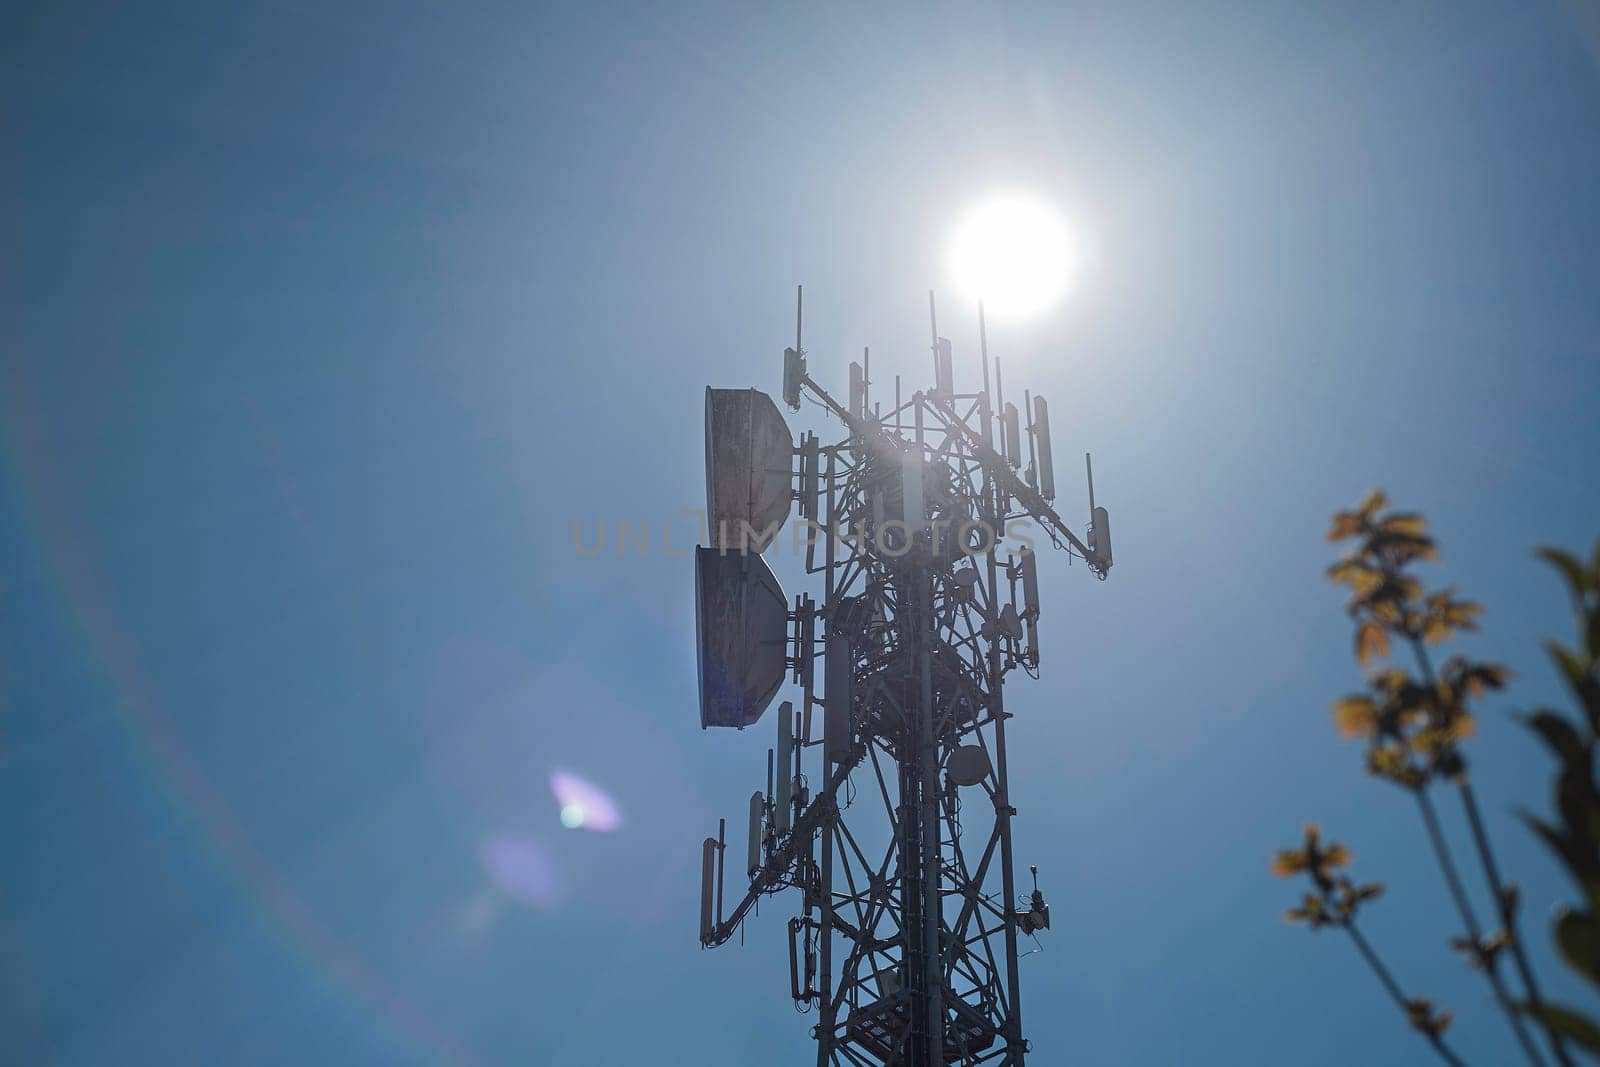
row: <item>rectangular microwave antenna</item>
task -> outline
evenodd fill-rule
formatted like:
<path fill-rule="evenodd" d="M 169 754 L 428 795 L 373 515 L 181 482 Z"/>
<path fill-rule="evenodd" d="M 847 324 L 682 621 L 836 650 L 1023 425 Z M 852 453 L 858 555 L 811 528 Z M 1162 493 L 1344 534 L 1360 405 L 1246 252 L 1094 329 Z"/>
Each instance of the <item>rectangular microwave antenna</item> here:
<path fill-rule="evenodd" d="M 1018 564 L 1023 589 L 1024 605 L 1023 618 L 1028 619 L 1038 619 L 1040 612 L 1040 606 L 1037 569 L 1037 555 L 1029 548 L 1020 554 Z"/>
<path fill-rule="evenodd" d="M 776 756 L 775 809 L 775 823 L 778 833 L 786 832 L 790 829 L 794 774 L 794 715 L 792 702 L 784 701 L 778 709 L 778 726 L 779 732 Z"/>
<path fill-rule="evenodd" d="M 1108 512 L 1103 506 L 1096 506 L 1091 513 L 1091 525 L 1088 538 L 1088 546 L 1093 554 L 1099 557 L 1103 567 L 1108 570 L 1112 564 L 1112 551 Z"/>
<path fill-rule="evenodd" d="M 1018 409 L 1013 403 L 1006 403 L 1001 417 L 1005 457 L 1014 469 L 1022 467 L 1020 421 Z"/>
<path fill-rule="evenodd" d="M 1041 496 L 1048 501 L 1055 499 L 1055 486 L 1053 474 L 1053 463 L 1047 405 L 1043 396 L 1035 396 L 1033 400 L 1034 410 L 1034 430 L 1038 454 L 1037 458 L 1039 489 Z"/>
<path fill-rule="evenodd" d="M 861 418 L 865 417 L 866 411 L 866 384 L 865 375 L 861 364 L 852 361 L 849 366 L 849 410 L 854 417 Z"/>
<path fill-rule="evenodd" d="M 762 792 L 758 790 L 752 794 L 750 805 L 750 814 L 747 873 L 752 879 L 761 867 L 762 826 L 764 811 L 764 798 Z"/>
<path fill-rule="evenodd" d="M 815 522 L 817 517 L 817 502 L 819 483 L 818 471 L 820 456 L 816 434 L 809 433 L 803 436 L 800 453 L 800 491 L 799 510 L 801 517 L 811 522 Z"/>
<path fill-rule="evenodd" d="M 726 554 L 714 548 L 696 548 L 696 626 L 702 727 L 746 727 L 756 722 L 775 696 L 787 671 L 788 605 L 779 582 L 761 554 Z"/>
<path fill-rule="evenodd" d="M 801 393 L 806 376 L 806 364 L 802 341 L 803 287 L 797 286 L 796 325 L 796 339 L 794 347 L 785 349 L 784 358 L 782 398 L 791 411 L 799 411 Z"/>
<path fill-rule="evenodd" d="M 766 545 L 754 543 L 751 530 L 774 537 L 790 514 L 793 479 L 792 467 L 793 445 L 786 422 L 769 396 L 755 389 L 718 389 L 706 388 L 706 443 L 707 523 L 712 547 L 736 551 L 761 551 Z"/>
<path fill-rule="evenodd" d="M 941 337 L 936 339 L 936 380 L 935 391 L 948 397 L 954 393 L 952 344 L 949 339 Z"/>
<path fill-rule="evenodd" d="M 807 595 L 802 601 L 803 610 L 800 620 L 800 646 L 796 653 L 800 664 L 798 681 L 808 697 L 814 686 L 815 664 L 814 644 L 815 640 L 815 614 L 814 603 Z M 809 707 L 805 713 L 809 718 Z"/>
<path fill-rule="evenodd" d="M 913 449 L 902 456 L 902 517 L 913 533 L 926 523 L 923 485 L 923 459 L 920 450 Z"/>
<path fill-rule="evenodd" d="M 791 348 L 786 348 L 784 352 L 784 366 L 782 398 L 791 411 L 798 411 L 800 407 L 800 399 L 802 384 L 806 376 L 806 364 L 804 355 Z"/>
<path fill-rule="evenodd" d="M 851 723 L 853 692 L 853 678 L 851 644 L 849 635 L 836 633 L 828 636 L 826 644 L 824 670 L 825 694 L 824 739 L 827 758 L 835 762 L 842 762 L 849 758 L 851 747 Z"/>
<path fill-rule="evenodd" d="M 702 853 L 702 886 L 700 908 L 700 939 L 703 945 L 711 940 L 713 929 L 713 915 L 712 906 L 718 843 L 715 838 L 708 837 L 703 840 Z"/>

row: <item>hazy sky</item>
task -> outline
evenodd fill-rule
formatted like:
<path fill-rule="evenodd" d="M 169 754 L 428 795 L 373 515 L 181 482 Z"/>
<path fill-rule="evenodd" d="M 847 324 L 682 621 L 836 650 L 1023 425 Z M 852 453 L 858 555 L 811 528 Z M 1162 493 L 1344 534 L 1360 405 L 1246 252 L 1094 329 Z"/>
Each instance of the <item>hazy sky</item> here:
<path fill-rule="evenodd" d="M 1600 528 L 1600 68 L 1592 4 L 1536 4 L 1174 5 L 715 8 L 450 4 L 12 6 L 0 26 L 0 871 L 0 1061 L 31 1064 L 800 1064 L 812 1046 L 787 997 L 786 901 L 750 922 L 743 947 L 697 948 L 698 842 L 761 781 L 767 733 L 700 732 L 693 661 L 692 562 L 659 551 L 662 524 L 686 547 L 703 497 L 701 395 L 706 384 L 777 389 L 796 282 L 806 283 L 812 375 L 843 389 L 847 360 L 871 344 L 878 379 L 926 385 L 926 290 L 950 286 L 943 248 L 960 216 L 997 189 L 1025 189 L 1060 206 L 1089 250 L 1079 288 L 1047 317 L 990 329 L 1009 384 L 1050 397 L 1064 509 L 1080 516 L 1077 455 L 1094 451 L 1097 495 L 1114 519 L 1117 565 L 1104 585 L 1059 555 L 1044 563 L 1043 680 L 1010 687 L 1018 865 L 1039 865 L 1055 925 L 1023 965 L 1024 1022 L 1039 1065 L 1412 1063 L 1426 1056 L 1344 941 L 1281 923 L 1299 887 L 1269 877 L 1267 859 L 1312 817 L 1355 849 L 1358 873 L 1391 884 L 1369 924 L 1405 984 L 1457 1010 L 1456 1045 L 1478 1066 L 1513 1055 L 1484 983 L 1443 948 L 1456 928 L 1406 798 L 1360 773 L 1361 752 L 1334 737 L 1327 702 L 1357 683 L 1339 592 L 1324 582 L 1326 515 L 1376 485 L 1433 517 L 1445 557 L 1433 573 L 1487 604 L 1481 641 L 1519 674 L 1471 749 L 1505 865 L 1524 883 L 1529 932 L 1558 996 L 1585 996 L 1548 958 L 1545 918 L 1569 890 L 1512 812 L 1546 805 L 1546 759 L 1508 714 L 1561 696 L 1537 643 L 1569 629 L 1559 585 L 1527 552 L 1540 542 L 1589 547 Z M 559 769 L 607 790 L 623 822 L 611 833 L 564 829 L 548 781 Z M 573 550 L 572 523 L 651 522 L 654 552 L 582 558 Z M 951 294 L 941 306 L 962 386 L 975 385 L 976 317 Z M 837 430 L 809 406 L 790 427 Z"/>

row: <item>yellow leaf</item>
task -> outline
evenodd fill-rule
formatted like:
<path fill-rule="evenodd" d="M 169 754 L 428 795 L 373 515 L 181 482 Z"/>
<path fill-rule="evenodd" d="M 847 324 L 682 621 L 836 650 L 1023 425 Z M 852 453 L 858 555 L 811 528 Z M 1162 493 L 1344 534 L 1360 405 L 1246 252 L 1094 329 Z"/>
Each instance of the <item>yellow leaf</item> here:
<path fill-rule="evenodd" d="M 1384 582 L 1384 576 L 1379 572 L 1368 568 L 1364 568 L 1353 574 L 1349 581 L 1354 595 L 1358 597 L 1367 597 L 1382 587 Z"/>
<path fill-rule="evenodd" d="M 1363 563 L 1353 557 L 1345 557 L 1329 567 L 1327 573 L 1330 580 L 1337 584 L 1352 584 L 1360 574 L 1370 569 Z"/>
<path fill-rule="evenodd" d="M 1450 638 L 1454 632 L 1454 628 L 1442 618 L 1432 617 L 1425 623 L 1422 633 L 1423 638 L 1428 644 L 1436 645 Z"/>
<path fill-rule="evenodd" d="M 1419 537 L 1426 537 L 1426 519 L 1419 514 L 1409 513 L 1388 515 L 1378 526 L 1380 532 Z"/>
<path fill-rule="evenodd" d="M 1333 516 L 1326 538 L 1330 542 L 1338 542 L 1354 536 L 1360 532 L 1360 520 L 1358 516 L 1347 512 L 1340 512 Z"/>
<path fill-rule="evenodd" d="M 1348 696 L 1335 701 L 1333 708 L 1333 718 L 1336 727 L 1342 738 L 1370 737 L 1375 734 L 1377 726 L 1378 710 L 1375 704 L 1370 698 L 1363 696 Z"/>
<path fill-rule="evenodd" d="M 1280 850 L 1274 857 L 1271 867 L 1272 873 L 1280 877 L 1289 877 L 1302 872 L 1307 869 L 1307 857 L 1303 850 Z"/>
<path fill-rule="evenodd" d="M 1381 625 L 1374 621 L 1369 620 L 1362 623 L 1356 633 L 1356 654 L 1359 666 L 1364 666 L 1374 657 L 1381 659 L 1388 657 L 1390 647 L 1388 635 Z"/>

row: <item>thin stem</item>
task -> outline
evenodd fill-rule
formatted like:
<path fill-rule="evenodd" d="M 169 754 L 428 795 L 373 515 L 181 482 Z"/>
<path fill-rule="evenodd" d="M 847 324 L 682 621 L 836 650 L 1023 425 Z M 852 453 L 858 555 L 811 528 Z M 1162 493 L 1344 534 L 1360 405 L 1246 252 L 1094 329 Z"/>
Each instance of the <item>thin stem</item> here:
<path fill-rule="evenodd" d="M 1545 1019 L 1541 993 L 1517 929 L 1515 911 L 1510 905 L 1470 781 L 1463 774 L 1456 783 L 1471 829 L 1477 854 L 1483 867 L 1502 924 L 1508 936 L 1510 950 L 1533 1012 L 1540 1022 L 1557 1060 L 1565 1067 L 1575 1067 L 1562 1038 Z M 1436 685 L 1435 673 L 1424 643 L 1418 636 L 1410 635 L 1409 641 L 1425 681 L 1431 686 Z M 1502 995 L 1501 1000 L 1512 1017 L 1521 1037 L 1520 1012 Z M 1491 960 L 1485 966 L 1493 974 L 1495 961 Z"/>
<path fill-rule="evenodd" d="M 1392 975 L 1351 919 L 1346 919 L 1341 925 L 1349 935 L 1366 961 L 1398 1008 L 1409 1019 L 1411 1015 L 1410 1004 Z M 1465 1067 L 1464 1063 L 1449 1048 L 1438 1034 L 1423 1032 L 1430 1045 L 1443 1060 L 1454 1067 Z"/>
<path fill-rule="evenodd" d="M 1429 839 L 1453 900 L 1476 950 L 1483 940 L 1482 930 L 1462 882 L 1430 797 L 1424 789 L 1418 789 L 1416 796 Z M 1544 1067 L 1544 1061 L 1513 1004 L 1496 967 L 1496 959 L 1483 960 L 1483 969 L 1517 1039 L 1530 1063 L 1538 1067 Z"/>

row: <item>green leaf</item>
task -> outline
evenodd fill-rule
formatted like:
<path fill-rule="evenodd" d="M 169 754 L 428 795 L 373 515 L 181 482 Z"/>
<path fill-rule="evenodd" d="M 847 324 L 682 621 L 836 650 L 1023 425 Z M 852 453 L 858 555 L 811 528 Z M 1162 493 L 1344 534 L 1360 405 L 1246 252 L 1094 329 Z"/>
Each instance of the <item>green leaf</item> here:
<path fill-rule="evenodd" d="M 1548 1003 L 1536 1007 L 1525 1001 L 1516 1005 L 1519 1011 L 1539 1019 L 1548 1029 L 1591 1053 L 1600 1054 L 1600 1027 L 1592 1020 L 1567 1007 Z"/>
<path fill-rule="evenodd" d="M 1555 923 L 1556 942 L 1563 956 L 1570 965 L 1591 981 L 1600 984 L 1600 921 L 1591 912 L 1563 911 Z"/>
<path fill-rule="evenodd" d="M 1582 740 L 1573 726 L 1562 716 L 1547 709 L 1541 709 L 1524 718 L 1525 725 L 1538 734 L 1550 749 L 1565 762 L 1584 760 L 1587 754 Z"/>
<path fill-rule="evenodd" d="M 1545 641 L 1546 651 L 1561 673 L 1568 686 L 1583 707 L 1592 729 L 1600 733 L 1600 684 L 1590 672 L 1588 667 L 1574 651 L 1556 641 Z"/>
<path fill-rule="evenodd" d="M 1551 824 L 1527 813 L 1520 813 L 1520 817 L 1527 826 L 1536 833 L 1564 864 L 1575 881 L 1582 887 L 1586 887 L 1584 874 L 1590 859 L 1577 844 Z"/>
<path fill-rule="evenodd" d="M 1577 558 L 1564 550 L 1556 547 L 1540 547 L 1534 554 L 1561 572 L 1573 596 L 1580 597 L 1587 583 L 1584 568 Z"/>

